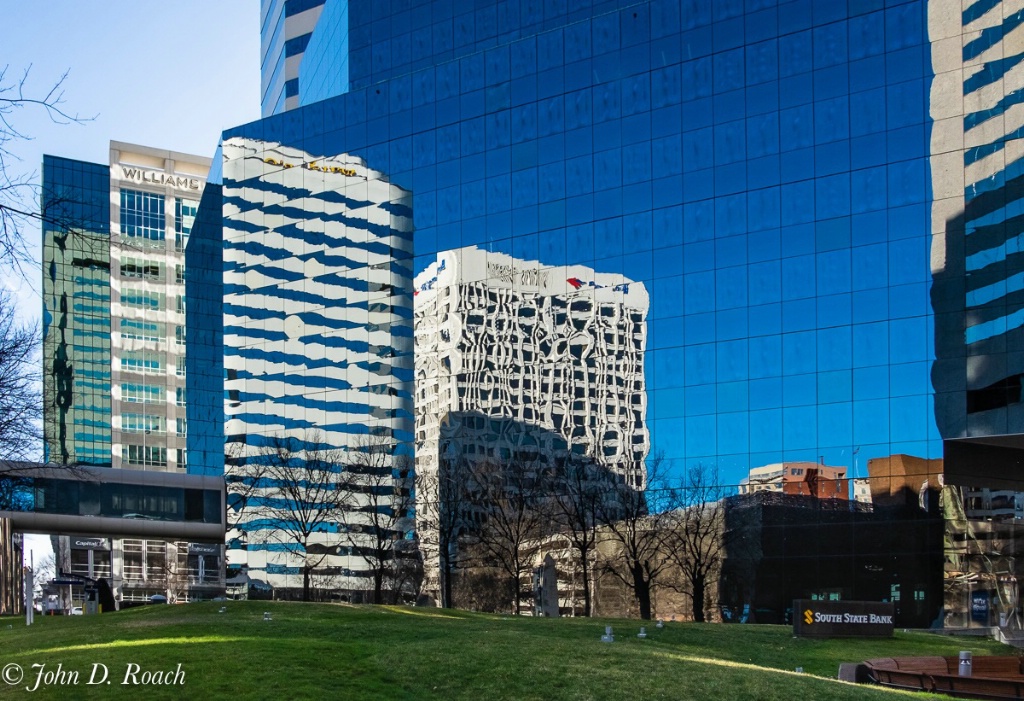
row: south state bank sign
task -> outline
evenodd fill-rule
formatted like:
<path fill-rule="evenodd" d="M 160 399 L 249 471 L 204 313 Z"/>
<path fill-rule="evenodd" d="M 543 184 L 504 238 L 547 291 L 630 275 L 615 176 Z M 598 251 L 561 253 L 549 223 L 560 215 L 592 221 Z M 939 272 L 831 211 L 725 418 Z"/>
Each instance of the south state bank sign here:
<path fill-rule="evenodd" d="M 802 599 L 793 602 L 793 619 L 794 635 L 802 637 L 892 637 L 894 630 L 894 604 L 877 602 L 838 601 L 810 600 Z"/>

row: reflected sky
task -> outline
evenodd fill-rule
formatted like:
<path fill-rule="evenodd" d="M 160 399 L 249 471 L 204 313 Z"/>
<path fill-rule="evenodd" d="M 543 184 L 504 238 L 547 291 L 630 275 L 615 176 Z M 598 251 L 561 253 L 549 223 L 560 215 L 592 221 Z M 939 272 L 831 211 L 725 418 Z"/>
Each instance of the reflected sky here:
<path fill-rule="evenodd" d="M 652 455 L 662 454 L 672 465 L 715 464 L 725 480 L 736 485 L 751 467 L 785 461 L 821 461 L 865 476 L 867 459 L 901 453 L 934 459 L 942 454 L 931 381 L 936 329 L 929 296 L 932 214 L 930 90 L 933 78 L 925 2 L 879 8 L 841 3 L 721 3 L 703 0 L 683 4 L 656 1 L 609 12 L 573 14 L 557 5 L 506 17 L 492 5 L 453 15 L 447 4 L 372 17 L 370 8 L 349 7 L 348 93 L 229 132 L 296 144 L 313 153 L 350 153 L 364 159 L 412 194 L 416 275 L 445 252 L 470 246 L 551 267 L 578 265 L 642 282 L 650 295 L 645 366 Z"/>

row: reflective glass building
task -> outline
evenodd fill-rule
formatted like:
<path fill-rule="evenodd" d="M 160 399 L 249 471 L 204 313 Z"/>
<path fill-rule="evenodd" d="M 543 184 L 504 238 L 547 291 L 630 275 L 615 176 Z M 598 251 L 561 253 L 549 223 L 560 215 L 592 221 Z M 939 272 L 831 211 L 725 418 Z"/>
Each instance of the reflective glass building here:
<path fill-rule="evenodd" d="M 906 507 L 919 522 L 881 554 L 855 528 L 843 530 L 851 557 L 826 564 L 803 552 L 764 550 L 793 573 L 785 594 L 765 607 L 780 609 L 789 595 L 902 600 L 907 622 L 968 625 L 967 602 L 978 590 L 1005 609 L 1012 566 L 1012 560 L 1017 540 L 1012 505 L 1020 502 L 1021 393 L 1024 262 L 1021 258 L 1022 12 L 999 0 L 848 0 L 629 0 L 366 2 L 326 0 L 304 49 L 298 71 L 297 108 L 225 132 L 225 142 L 274 144 L 308 164 L 331 158 L 357 159 L 382 175 L 413 221 L 412 277 L 469 248 L 557 275 L 580 268 L 642 284 L 647 294 L 642 366 L 648 448 L 679 473 L 691 466 L 713 466 L 724 484 L 739 485 L 755 468 L 786 463 L 824 463 L 877 497 L 874 517 L 899 530 L 906 511 L 885 512 L 885 504 Z M 999 521 L 1001 545 L 981 545 L 974 535 L 977 521 Z M 904 552 L 923 556 L 912 572 L 885 569 Z M 257 233 L 285 221 L 269 210 Z M 602 453 L 601 438 L 591 438 L 587 454 Z M 268 161 L 243 176 L 260 180 Z M 234 219 L 225 193 L 224 226 Z M 315 198 L 298 205 L 319 212 Z"/>
<path fill-rule="evenodd" d="M 111 141 L 109 166 L 49 156 L 44 157 L 41 206 L 43 229 L 43 404 L 45 461 L 50 464 L 157 472 L 187 473 L 186 433 L 185 251 L 209 168 L 210 159 L 144 146 Z M 66 537 L 59 539 L 59 567 L 92 577 L 108 577 L 119 601 L 147 601 L 152 594 L 210 599 L 223 591 L 219 545 L 202 564 L 189 555 L 198 544 L 146 537 L 154 531 L 126 526 L 102 548 L 78 548 Z M 127 517 L 164 519 L 184 507 L 156 488 L 143 489 L 123 509 Z M 54 499 L 64 514 L 100 515 L 99 500 L 84 493 L 77 499 L 74 484 Z M 41 527 L 66 533 L 82 526 L 44 522 Z M 40 496 L 34 509 L 58 509 Z"/>

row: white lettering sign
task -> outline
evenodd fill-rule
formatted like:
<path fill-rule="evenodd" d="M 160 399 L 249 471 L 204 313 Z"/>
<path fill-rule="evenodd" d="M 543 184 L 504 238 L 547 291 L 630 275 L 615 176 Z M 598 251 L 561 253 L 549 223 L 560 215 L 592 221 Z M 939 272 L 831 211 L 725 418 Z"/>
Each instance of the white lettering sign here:
<path fill-rule="evenodd" d="M 181 190 L 200 191 L 202 181 L 198 178 L 177 175 L 160 172 L 121 166 L 122 180 L 126 180 L 141 184 L 148 184 L 171 187 Z"/>

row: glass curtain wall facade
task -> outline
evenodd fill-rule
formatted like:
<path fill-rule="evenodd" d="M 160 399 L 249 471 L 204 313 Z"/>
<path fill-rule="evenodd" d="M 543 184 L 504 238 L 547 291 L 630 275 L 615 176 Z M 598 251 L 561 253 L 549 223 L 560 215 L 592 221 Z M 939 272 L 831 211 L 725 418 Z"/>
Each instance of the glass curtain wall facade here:
<path fill-rule="evenodd" d="M 299 73 L 305 51 L 312 37 L 324 5 L 324 0 L 261 0 L 261 114 L 266 117 L 299 106 Z"/>
<path fill-rule="evenodd" d="M 45 462 L 111 466 L 110 383 L 111 379 L 110 324 L 109 167 L 46 155 L 43 164 L 42 186 L 43 272 L 43 366 Z"/>
<path fill-rule="evenodd" d="M 186 472 L 185 251 L 210 162 L 205 158 L 118 142 L 110 142 L 110 166 L 44 157 L 43 198 L 44 433 L 47 462 L 152 471 Z M 211 597 L 223 591 L 218 552 L 200 579 L 170 565 L 180 553 L 188 555 L 190 543 L 126 538 L 111 539 L 105 550 L 114 591 L 120 601 L 147 601 L 153 593 L 181 597 Z M 81 556 L 67 537 L 58 538 L 61 562 L 67 564 Z"/>
<path fill-rule="evenodd" d="M 314 36 L 303 59 L 308 84 L 329 85 L 323 74 L 345 62 L 346 82 L 337 96 L 225 132 L 225 138 L 256 140 L 311 154 L 345 154 L 373 166 L 411 201 L 416 276 L 452 252 L 473 247 L 487 255 L 559 274 L 572 265 L 642 284 L 648 297 L 643 367 L 650 449 L 679 474 L 693 466 L 713 466 L 725 484 L 738 485 L 757 467 L 812 462 L 844 471 L 871 513 L 824 514 L 811 502 L 796 521 L 784 516 L 793 495 L 753 495 L 758 531 L 764 536 L 763 560 L 736 577 L 770 576 L 780 586 L 770 601 L 737 584 L 728 605 L 762 608 L 781 621 L 790 598 L 820 596 L 894 600 L 905 625 L 967 624 L 968 600 L 981 590 L 1006 610 L 1009 571 L 980 564 L 1011 556 L 1016 540 L 1005 504 L 1021 502 L 1015 452 L 1020 446 L 1019 197 L 1021 13 L 996 0 L 965 3 L 804 0 L 669 0 L 553 3 L 440 1 L 403 6 L 328 1 L 323 16 L 343 18 L 347 52 Z M 787 575 L 786 558 L 802 557 L 781 547 L 786 520 L 813 528 L 832 522 L 849 559 L 806 558 Z M 979 521 L 1005 520 L 1009 535 L 996 546 L 976 543 Z M 907 537 L 879 546 L 868 530 L 846 526 L 865 517 Z M 905 554 L 919 556 L 910 570 L 885 565 Z"/>
<path fill-rule="evenodd" d="M 382 553 L 379 543 L 400 540 L 411 528 L 411 504 L 403 509 L 396 501 L 408 493 L 412 432 L 412 210 L 408 193 L 359 158 L 342 155 L 324 157 L 280 142 L 233 136 L 223 142 L 223 268 L 222 335 L 223 394 L 210 385 L 199 388 L 212 402 L 223 401 L 232 531 L 228 533 L 231 574 L 277 589 L 279 596 L 308 596 L 310 581 L 346 596 L 365 589 L 391 556 Z M 208 322 L 218 323 L 218 300 L 204 296 L 201 316 Z M 206 458 L 221 461 L 226 454 L 214 455 L 212 443 Z M 196 441 L 211 434 L 205 424 Z"/>

